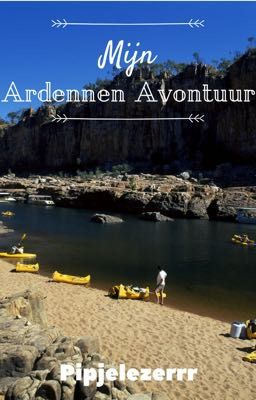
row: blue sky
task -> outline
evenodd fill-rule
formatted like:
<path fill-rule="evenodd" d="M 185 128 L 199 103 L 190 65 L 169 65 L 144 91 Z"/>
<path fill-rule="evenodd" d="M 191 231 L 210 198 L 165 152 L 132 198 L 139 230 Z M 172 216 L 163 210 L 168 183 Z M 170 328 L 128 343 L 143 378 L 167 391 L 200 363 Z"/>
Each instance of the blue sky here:
<path fill-rule="evenodd" d="M 247 45 L 247 37 L 256 36 L 256 2 L 155 2 L 40 2 L 24 2 L 10 3 L 0 2 L 0 26 L 1 48 L 0 77 L 0 99 L 4 96 L 11 82 L 15 81 L 21 93 L 26 88 L 42 89 L 45 81 L 51 81 L 55 89 L 75 88 L 80 89 L 85 83 L 92 82 L 98 77 L 107 77 L 112 67 L 108 66 L 102 71 L 97 66 L 98 57 L 104 50 L 107 42 L 111 39 L 116 43 L 122 39 L 133 44 L 139 41 L 141 44 L 140 48 L 146 50 L 150 49 L 158 57 L 157 61 L 171 59 L 181 62 L 188 62 L 192 60 L 192 53 L 197 50 L 205 62 L 224 57 L 229 57 L 230 53 L 237 50 L 242 52 Z M 51 28 L 51 20 L 56 18 L 74 22 L 152 22 L 187 21 L 191 19 L 205 19 L 205 29 L 192 29 L 188 27 L 69 27 L 65 29 Z M 0 102 L 0 116 L 5 117 L 8 112 L 22 108 L 20 104 Z M 24 103 L 22 107 L 31 106 Z"/>

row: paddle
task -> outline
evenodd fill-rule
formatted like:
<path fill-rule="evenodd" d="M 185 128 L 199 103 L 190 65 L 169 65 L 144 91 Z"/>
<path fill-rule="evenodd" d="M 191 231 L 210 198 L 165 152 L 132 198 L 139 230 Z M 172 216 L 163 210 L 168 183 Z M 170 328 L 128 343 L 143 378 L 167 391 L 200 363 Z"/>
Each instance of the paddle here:
<path fill-rule="evenodd" d="M 26 239 L 27 236 L 26 233 L 24 233 L 21 238 L 18 244 L 18 246 L 21 246 L 21 242 Z"/>

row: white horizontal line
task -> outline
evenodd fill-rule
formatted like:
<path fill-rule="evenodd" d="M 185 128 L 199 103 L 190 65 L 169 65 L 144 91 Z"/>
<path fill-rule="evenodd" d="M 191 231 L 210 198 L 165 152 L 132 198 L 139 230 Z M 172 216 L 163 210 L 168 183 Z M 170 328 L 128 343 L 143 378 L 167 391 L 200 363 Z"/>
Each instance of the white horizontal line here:
<path fill-rule="evenodd" d="M 176 22 L 178 23 L 172 22 L 155 22 L 135 23 L 121 23 L 123 22 L 117 23 L 111 23 L 97 22 L 93 23 L 87 22 L 68 22 L 67 25 L 80 26 L 163 26 L 182 25 L 189 25 L 189 23 L 187 22 Z"/>
<path fill-rule="evenodd" d="M 139 118 L 134 117 L 130 118 L 92 118 L 86 118 L 80 117 L 82 118 L 76 117 L 78 118 L 74 118 L 70 117 L 72 118 L 67 118 L 67 120 L 87 120 L 98 121 L 96 120 L 104 121 L 108 121 L 106 120 L 112 121 L 116 120 L 125 121 L 139 121 L 146 120 L 150 121 L 159 120 L 187 120 L 190 118 L 186 117 L 164 118 L 165 117 L 157 118 L 143 118 L 137 117 Z"/>

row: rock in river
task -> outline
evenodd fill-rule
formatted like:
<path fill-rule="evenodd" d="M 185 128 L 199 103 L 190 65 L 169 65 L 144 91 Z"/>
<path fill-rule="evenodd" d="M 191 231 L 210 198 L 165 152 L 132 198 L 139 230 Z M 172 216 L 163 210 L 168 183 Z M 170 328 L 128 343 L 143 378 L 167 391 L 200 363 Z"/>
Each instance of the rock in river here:
<path fill-rule="evenodd" d="M 145 212 L 140 215 L 140 218 L 147 221 L 160 222 L 170 222 L 174 221 L 173 219 L 164 215 L 159 212 Z"/>
<path fill-rule="evenodd" d="M 124 220 L 118 217 L 104 214 L 95 214 L 91 217 L 91 221 L 94 222 L 103 224 L 107 223 L 108 224 L 112 224 L 124 222 L 122 221 Z"/>

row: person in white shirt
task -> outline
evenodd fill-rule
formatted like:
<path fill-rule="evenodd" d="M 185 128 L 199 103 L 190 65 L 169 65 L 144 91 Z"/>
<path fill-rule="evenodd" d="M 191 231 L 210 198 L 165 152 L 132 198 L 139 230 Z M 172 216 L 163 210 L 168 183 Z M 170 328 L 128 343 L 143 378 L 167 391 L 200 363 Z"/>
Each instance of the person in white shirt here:
<path fill-rule="evenodd" d="M 17 246 L 13 246 L 11 249 L 11 254 L 23 254 L 24 252 L 24 247 L 22 247 L 19 243 Z"/>
<path fill-rule="evenodd" d="M 159 271 L 157 277 L 157 284 L 155 289 L 156 299 L 157 304 L 159 304 L 159 302 L 162 306 L 164 302 L 163 298 L 163 294 L 165 286 L 167 274 L 159 265 L 158 268 L 157 266 L 158 270 Z"/>

